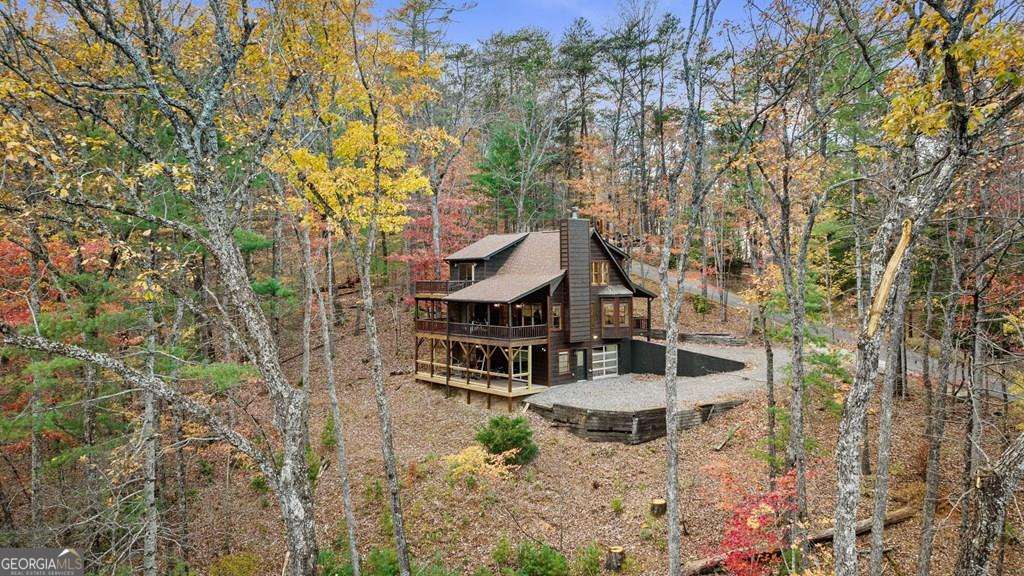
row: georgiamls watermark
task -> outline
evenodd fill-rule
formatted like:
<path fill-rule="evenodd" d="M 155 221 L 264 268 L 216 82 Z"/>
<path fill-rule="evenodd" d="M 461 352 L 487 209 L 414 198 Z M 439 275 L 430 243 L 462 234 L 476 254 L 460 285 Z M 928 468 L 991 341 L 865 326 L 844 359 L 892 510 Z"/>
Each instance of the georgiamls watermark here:
<path fill-rule="evenodd" d="M 71 548 L 18 548 L 16 549 L 0 549 L 0 576 L 84 576 L 84 563 L 78 552 Z"/>

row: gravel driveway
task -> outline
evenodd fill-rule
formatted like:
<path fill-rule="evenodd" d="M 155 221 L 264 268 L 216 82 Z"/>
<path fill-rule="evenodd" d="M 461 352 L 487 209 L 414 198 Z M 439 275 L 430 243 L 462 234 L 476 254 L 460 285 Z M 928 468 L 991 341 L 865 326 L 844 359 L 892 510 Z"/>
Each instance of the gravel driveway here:
<path fill-rule="evenodd" d="M 647 374 L 626 374 L 618 376 L 555 386 L 528 398 L 526 402 L 544 407 L 549 407 L 556 404 L 594 410 L 630 411 L 661 408 L 665 406 L 664 380 L 662 376 Z M 684 349 L 704 354 L 737 360 L 746 364 L 746 368 L 738 371 L 697 377 L 681 377 L 677 379 L 679 408 L 690 408 L 695 405 L 745 396 L 763 387 L 766 374 L 763 349 L 757 347 L 707 346 L 687 344 Z M 783 350 L 775 350 L 775 377 L 778 382 L 789 361 L 789 353 Z"/>

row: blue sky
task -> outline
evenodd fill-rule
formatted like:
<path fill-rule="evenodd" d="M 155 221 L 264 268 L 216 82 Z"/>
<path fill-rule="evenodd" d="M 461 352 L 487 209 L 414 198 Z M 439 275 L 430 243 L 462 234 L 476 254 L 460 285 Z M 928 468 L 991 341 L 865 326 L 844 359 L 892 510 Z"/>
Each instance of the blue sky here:
<path fill-rule="evenodd" d="M 535 26 L 549 31 L 553 40 L 557 41 L 568 26 L 576 17 L 586 17 L 598 31 L 614 22 L 621 9 L 621 2 L 617 0 L 477 0 L 475 8 L 456 14 L 448 32 L 451 41 L 473 44 L 497 31 L 509 32 L 526 26 Z M 745 0 L 722 0 L 715 20 L 743 18 Z M 685 20 L 690 4 L 689 0 L 666 0 L 658 3 L 661 11 L 670 10 Z M 377 0 L 376 9 L 380 11 L 389 9 L 401 4 L 401 0 Z"/>

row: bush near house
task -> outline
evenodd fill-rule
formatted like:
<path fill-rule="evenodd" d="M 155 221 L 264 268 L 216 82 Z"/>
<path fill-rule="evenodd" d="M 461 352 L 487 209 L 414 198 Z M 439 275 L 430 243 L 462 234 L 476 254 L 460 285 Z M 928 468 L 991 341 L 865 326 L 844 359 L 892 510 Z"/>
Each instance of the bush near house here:
<path fill-rule="evenodd" d="M 506 416 L 498 416 L 491 419 L 488 424 L 477 431 L 475 438 L 490 454 L 500 454 L 515 450 L 514 455 L 507 459 L 505 463 L 520 465 L 526 464 L 535 458 L 539 450 L 537 445 L 533 440 L 533 433 L 524 417 L 511 418 Z"/>

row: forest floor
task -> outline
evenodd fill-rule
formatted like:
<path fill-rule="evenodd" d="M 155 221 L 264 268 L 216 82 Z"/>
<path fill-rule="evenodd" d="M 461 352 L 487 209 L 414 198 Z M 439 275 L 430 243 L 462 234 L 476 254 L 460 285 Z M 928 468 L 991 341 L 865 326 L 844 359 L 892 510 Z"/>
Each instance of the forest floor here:
<path fill-rule="evenodd" d="M 474 444 L 474 431 L 493 416 L 507 413 L 503 402 L 490 411 L 479 398 L 469 405 L 463 396 L 446 397 L 443 389 L 414 382 L 409 374 L 389 376 L 386 381 L 401 472 L 405 517 L 414 556 L 423 560 L 438 559 L 450 568 L 470 574 L 478 567 L 493 564 L 490 554 L 500 539 L 542 541 L 573 557 L 588 544 L 623 546 L 629 559 L 626 574 L 665 574 L 667 565 L 665 521 L 648 516 L 649 500 L 663 496 L 665 439 L 634 446 L 590 442 L 558 429 L 534 413 L 525 413 L 540 448 L 538 457 L 505 480 L 482 480 L 474 486 L 449 481 L 446 458 Z M 692 560 L 716 551 L 730 506 L 744 496 L 744 489 L 764 489 L 767 465 L 758 454 L 764 450 L 766 397 L 759 391 L 745 404 L 679 436 L 685 557 Z M 219 554 L 248 551 L 262 559 L 261 573 L 280 573 L 286 547 L 274 498 L 265 494 L 253 508 L 256 473 L 236 464 L 229 485 L 225 487 L 227 450 L 202 453 L 208 473 L 193 480 L 199 494 L 189 534 L 197 547 L 193 563 L 205 567 Z M 349 314 L 336 347 L 344 427 L 363 552 L 389 545 L 389 527 L 377 414 L 362 334 L 355 334 L 355 302 L 350 298 L 343 303 Z M 923 393 L 913 384 L 908 398 L 897 402 L 894 420 L 892 498 L 889 509 L 919 504 L 924 485 Z M 315 492 L 318 538 L 324 548 L 343 538 L 341 493 L 333 451 L 320 442 L 330 412 L 319 353 L 313 353 L 310 422 L 311 443 L 325 465 Z M 839 416 L 815 396 L 808 415 L 807 430 L 812 445 L 809 463 L 809 515 L 814 527 L 830 526 L 834 505 L 833 457 Z M 934 575 L 950 575 L 957 543 L 958 514 L 950 507 L 949 496 L 959 493 L 954 481 L 960 466 L 962 409 L 953 407 L 941 467 L 947 471 L 938 516 Z M 411 322 L 381 316 L 381 335 L 387 372 L 408 370 L 412 360 Z M 901 575 L 914 573 L 920 527 L 917 517 L 886 531 L 891 558 Z M 1018 542 L 1007 547 L 1006 575 L 1024 572 L 1024 554 Z M 266 420 L 266 401 L 253 388 L 249 413 Z M 284 351 L 298 350 L 299 323 L 284 332 L 296 340 L 285 342 Z M 865 485 L 859 517 L 869 516 L 871 478 Z M 734 429 L 736 433 L 720 452 L 714 450 Z M 302 362 L 294 359 L 286 368 L 297 373 Z"/>

